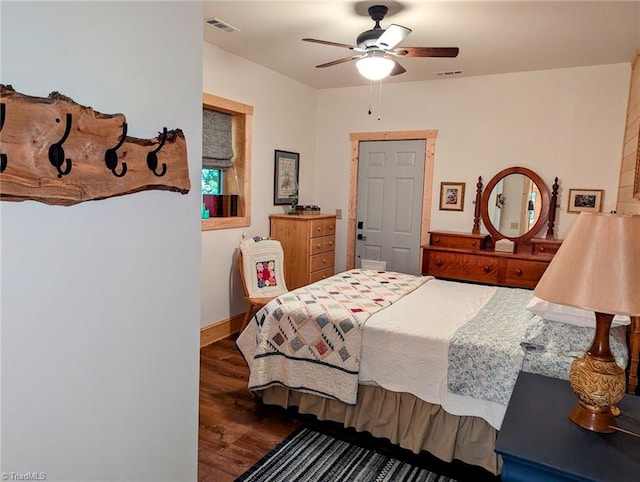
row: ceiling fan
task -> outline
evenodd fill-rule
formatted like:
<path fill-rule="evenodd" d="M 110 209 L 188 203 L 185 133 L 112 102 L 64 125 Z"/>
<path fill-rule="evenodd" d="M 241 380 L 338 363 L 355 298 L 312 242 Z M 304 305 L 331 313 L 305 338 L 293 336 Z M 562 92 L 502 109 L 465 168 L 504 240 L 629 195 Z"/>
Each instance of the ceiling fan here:
<path fill-rule="evenodd" d="M 456 57 L 459 51 L 457 47 L 395 47 L 401 42 L 413 31 L 409 28 L 394 24 L 390 25 L 387 29 L 383 29 L 380 24 L 388 12 L 388 7 L 381 5 L 370 6 L 368 12 L 375 24 L 374 28 L 363 32 L 357 37 L 355 46 L 339 43 L 309 38 L 302 39 L 303 41 L 350 49 L 358 53 L 348 57 L 317 65 L 317 68 L 329 67 L 353 60 L 358 60 L 356 65 L 363 76 L 371 80 L 379 80 L 389 75 L 398 75 L 407 71 L 397 62 L 396 58 L 423 57 Z"/>

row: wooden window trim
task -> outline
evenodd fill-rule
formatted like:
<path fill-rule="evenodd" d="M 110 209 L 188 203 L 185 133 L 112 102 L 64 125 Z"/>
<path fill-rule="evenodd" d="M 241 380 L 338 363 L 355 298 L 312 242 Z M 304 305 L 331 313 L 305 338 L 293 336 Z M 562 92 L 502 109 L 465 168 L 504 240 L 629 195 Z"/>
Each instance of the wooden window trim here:
<path fill-rule="evenodd" d="M 203 108 L 225 113 L 232 115 L 232 130 L 234 154 L 234 166 L 239 185 L 240 193 L 239 211 L 242 215 L 235 217 L 201 219 L 201 227 L 203 231 L 251 226 L 251 178 L 252 132 L 253 106 L 244 104 L 203 92 Z M 225 185 L 232 181 L 225 175 Z"/>

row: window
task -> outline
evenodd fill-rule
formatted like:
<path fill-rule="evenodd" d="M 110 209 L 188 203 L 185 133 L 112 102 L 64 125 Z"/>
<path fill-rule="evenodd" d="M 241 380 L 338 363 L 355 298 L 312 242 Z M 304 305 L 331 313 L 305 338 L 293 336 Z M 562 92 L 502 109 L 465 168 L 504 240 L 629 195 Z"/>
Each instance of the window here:
<path fill-rule="evenodd" d="M 202 220 L 202 230 L 210 230 L 249 226 L 251 221 L 250 211 L 251 203 L 251 142 L 253 107 L 209 94 L 203 93 L 203 117 L 209 111 L 230 115 L 231 125 L 231 144 L 233 153 L 231 161 L 227 163 L 215 164 L 203 158 L 202 181 L 202 194 L 230 194 L 237 195 L 237 205 L 234 210 L 238 216 L 212 217 Z"/>
<path fill-rule="evenodd" d="M 222 169 L 214 169 L 203 167 L 202 172 L 202 193 L 203 195 L 207 194 L 212 195 L 222 194 L 220 189 L 221 185 Z"/>

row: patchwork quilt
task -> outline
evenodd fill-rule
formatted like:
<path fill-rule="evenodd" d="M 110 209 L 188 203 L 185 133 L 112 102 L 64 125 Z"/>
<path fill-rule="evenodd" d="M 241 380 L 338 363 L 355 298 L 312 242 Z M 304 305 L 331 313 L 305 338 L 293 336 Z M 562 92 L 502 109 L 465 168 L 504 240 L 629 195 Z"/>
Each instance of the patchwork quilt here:
<path fill-rule="evenodd" d="M 302 391 L 340 400 L 348 404 L 356 404 L 357 389 L 363 326 L 372 314 L 390 305 L 433 278 L 392 272 L 368 270 L 350 270 L 293 291 L 274 299 L 256 314 L 238 340 L 238 345 L 250 367 L 249 391 L 258 391 L 275 384 Z"/>

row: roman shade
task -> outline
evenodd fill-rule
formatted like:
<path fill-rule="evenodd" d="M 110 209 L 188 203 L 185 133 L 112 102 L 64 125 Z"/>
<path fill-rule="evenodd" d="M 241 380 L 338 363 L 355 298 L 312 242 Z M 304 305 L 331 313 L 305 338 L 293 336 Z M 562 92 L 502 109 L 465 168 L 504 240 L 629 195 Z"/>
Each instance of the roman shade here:
<path fill-rule="evenodd" d="M 227 114 L 208 109 L 203 109 L 203 168 L 208 168 L 223 169 L 233 167 L 232 122 L 232 116 Z"/>

